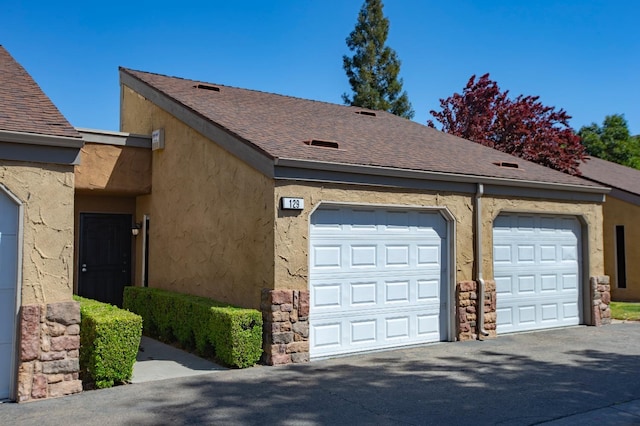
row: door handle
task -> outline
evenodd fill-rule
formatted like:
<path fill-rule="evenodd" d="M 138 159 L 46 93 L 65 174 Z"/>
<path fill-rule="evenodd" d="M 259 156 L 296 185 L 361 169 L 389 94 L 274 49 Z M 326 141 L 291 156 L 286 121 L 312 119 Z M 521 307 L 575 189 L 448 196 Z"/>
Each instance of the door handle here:
<path fill-rule="evenodd" d="M 86 264 L 82 264 L 81 271 L 83 272 L 87 272 L 87 266 Z"/>

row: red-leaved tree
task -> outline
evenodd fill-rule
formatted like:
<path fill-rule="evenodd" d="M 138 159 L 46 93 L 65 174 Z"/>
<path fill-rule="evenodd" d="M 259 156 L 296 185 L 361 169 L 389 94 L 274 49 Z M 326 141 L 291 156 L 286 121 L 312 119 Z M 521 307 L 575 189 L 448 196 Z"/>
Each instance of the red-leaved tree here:
<path fill-rule="evenodd" d="M 567 122 L 571 117 L 562 108 L 558 111 L 541 103 L 538 96 L 519 96 L 514 99 L 508 98 L 508 91 L 501 92 L 496 82 L 489 79 L 489 74 L 485 74 L 476 80 L 475 75 L 470 78 L 462 94 L 456 93 L 445 99 L 440 99 L 441 112 L 429 111 L 442 126 L 443 131 L 555 169 L 575 175 L 580 175 L 579 167 L 585 156 L 585 151 L 580 139 Z M 435 127 L 433 120 L 428 120 L 429 127 Z"/>

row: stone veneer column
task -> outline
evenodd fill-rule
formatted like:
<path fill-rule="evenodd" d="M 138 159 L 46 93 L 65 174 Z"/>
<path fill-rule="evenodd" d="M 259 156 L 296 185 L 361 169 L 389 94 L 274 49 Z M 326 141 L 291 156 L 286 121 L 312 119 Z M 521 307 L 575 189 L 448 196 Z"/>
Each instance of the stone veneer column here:
<path fill-rule="evenodd" d="M 70 301 L 44 305 L 25 305 L 21 307 L 20 316 L 20 359 L 18 375 L 18 402 L 54 397 L 77 393 L 82 391 L 82 383 L 79 379 L 80 317 L 80 308 L 77 302 Z"/>
<path fill-rule="evenodd" d="M 456 338 L 460 341 L 473 340 L 478 339 L 479 335 L 477 320 L 478 305 L 477 288 L 477 283 L 474 281 L 463 281 L 456 284 Z M 484 317 L 484 328 L 490 335 L 481 337 L 485 338 L 496 338 L 496 288 L 494 280 L 485 280 L 485 286 L 483 307 Z"/>
<path fill-rule="evenodd" d="M 263 360 L 267 365 L 276 365 L 305 362 L 309 362 L 309 324 L 308 320 L 309 314 L 309 292 L 294 290 L 275 290 L 263 289 L 261 308 L 263 316 L 263 347 L 264 351 Z"/>
<path fill-rule="evenodd" d="M 610 285 L 609 276 L 596 276 L 590 278 L 592 309 L 592 325 L 599 326 L 609 324 L 611 323 L 611 318 L 610 303 L 611 299 L 610 294 Z"/>

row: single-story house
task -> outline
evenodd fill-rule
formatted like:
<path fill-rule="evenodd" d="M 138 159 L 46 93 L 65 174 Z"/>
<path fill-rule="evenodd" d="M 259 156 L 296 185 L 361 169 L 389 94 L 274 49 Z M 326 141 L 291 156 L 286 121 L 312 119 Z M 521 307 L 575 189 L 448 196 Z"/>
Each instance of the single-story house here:
<path fill-rule="evenodd" d="M 80 392 L 83 386 L 78 378 L 79 366 L 78 358 L 80 313 L 78 304 L 73 301 L 73 245 L 74 165 L 78 162 L 83 141 L 81 136 L 67 121 L 26 71 L 0 45 L 0 400 L 9 399 L 21 401 Z"/>
<path fill-rule="evenodd" d="M 121 132 L 152 136 L 150 159 L 150 184 L 145 182 L 145 193 L 135 196 L 135 222 L 140 229 L 134 248 L 134 283 L 199 295 L 262 310 L 265 323 L 265 361 L 270 364 L 297 362 L 331 356 L 434 342 L 490 337 L 498 334 L 571 325 L 608 323 L 608 278 L 604 275 L 602 202 L 608 189 L 597 183 L 555 171 L 384 112 L 307 100 L 121 68 Z"/>
<path fill-rule="evenodd" d="M 640 170 L 627 167 L 597 158 L 591 157 L 579 167 L 583 177 L 612 188 L 603 207 L 604 224 L 603 228 L 604 236 L 604 260 L 605 272 L 611 279 L 611 297 L 617 301 L 640 301 L 640 224 L 638 220 L 640 216 Z"/>

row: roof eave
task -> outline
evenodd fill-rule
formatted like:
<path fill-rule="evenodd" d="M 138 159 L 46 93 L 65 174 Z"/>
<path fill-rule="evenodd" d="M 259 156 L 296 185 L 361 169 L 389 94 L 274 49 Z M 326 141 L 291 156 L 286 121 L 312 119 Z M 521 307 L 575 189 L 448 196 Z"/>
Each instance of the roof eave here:
<path fill-rule="evenodd" d="M 14 131 L 0 130 L 0 140 L 1 142 L 36 145 L 52 147 L 73 148 L 79 149 L 83 147 L 84 141 L 80 136 L 74 137 L 58 136 Z"/>
<path fill-rule="evenodd" d="M 465 184 L 482 184 L 497 187 L 503 187 L 520 188 L 532 190 L 539 190 L 556 191 L 595 195 L 586 198 L 604 200 L 604 195 L 611 191 L 607 187 L 525 180 L 483 176 L 468 174 L 459 174 L 443 172 L 401 169 L 381 166 L 360 165 L 285 158 L 276 158 L 275 163 L 275 168 L 290 168 L 316 170 L 326 172 L 347 173 L 364 175 L 383 176 L 398 178 Z M 276 170 L 276 179 L 279 175 Z M 280 177 L 286 180 L 287 177 Z"/>

